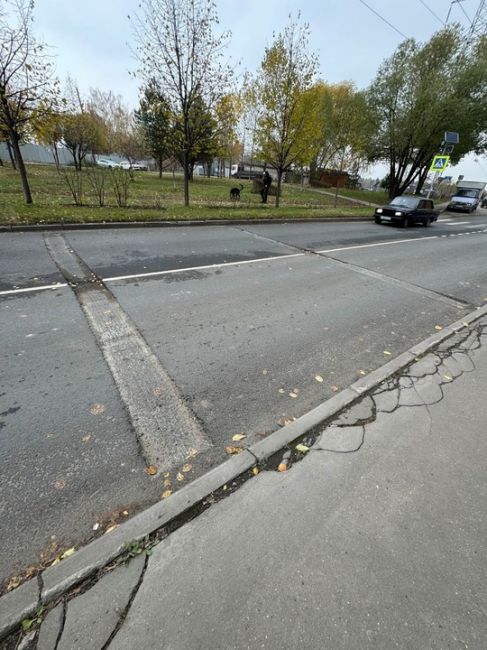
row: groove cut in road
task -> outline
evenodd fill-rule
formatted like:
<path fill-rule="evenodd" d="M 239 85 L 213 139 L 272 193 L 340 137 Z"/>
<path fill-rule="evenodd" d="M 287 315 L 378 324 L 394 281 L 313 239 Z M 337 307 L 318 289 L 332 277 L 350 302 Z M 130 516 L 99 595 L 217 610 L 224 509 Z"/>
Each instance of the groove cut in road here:
<path fill-rule="evenodd" d="M 419 237 L 403 240 L 396 240 L 392 242 L 384 242 L 332 249 L 318 250 L 318 251 L 294 245 L 287 245 L 297 250 L 323 258 L 333 264 L 338 265 L 352 272 L 358 273 L 402 288 L 413 293 L 444 303 L 457 309 L 472 309 L 474 306 L 464 301 L 425 288 L 393 277 L 385 274 L 379 273 L 351 263 L 343 261 L 328 254 L 334 252 L 368 248 L 376 246 L 385 245 L 399 244 L 411 242 L 419 242 L 427 240 L 438 239 L 437 235 L 427 237 Z M 277 239 L 258 235 L 260 239 L 263 237 L 274 243 L 282 243 Z M 240 228 L 251 235 L 253 232 L 242 228 Z"/>
<path fill-rule="evenodd" d="M 155 465 L 159 468 L 168 468 L 185 460 L 193 453 L 209 447 L 210 443 L 195 416 L 187 406 L 177 388 L 134 324 L 113 295 L 68 244 L 62 234 L 45 234 L 45 241 L 48 251 L 56 265 L 71 286 L 107 363 L 128 412 L 144 457 L 149 465 Z"/>

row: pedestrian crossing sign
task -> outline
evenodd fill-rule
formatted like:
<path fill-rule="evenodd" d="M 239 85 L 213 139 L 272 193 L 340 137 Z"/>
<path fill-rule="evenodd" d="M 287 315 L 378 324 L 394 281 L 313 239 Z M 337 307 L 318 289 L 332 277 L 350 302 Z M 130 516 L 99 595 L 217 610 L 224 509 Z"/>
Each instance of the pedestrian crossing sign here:
<path fill-rule="evenodd" d="M 436 155 L 434 157 L 429 171 L 434 172 L 441 172 L 445 171 L 449 164 L 450 160 L 450 156 L 446 155 Z"/>

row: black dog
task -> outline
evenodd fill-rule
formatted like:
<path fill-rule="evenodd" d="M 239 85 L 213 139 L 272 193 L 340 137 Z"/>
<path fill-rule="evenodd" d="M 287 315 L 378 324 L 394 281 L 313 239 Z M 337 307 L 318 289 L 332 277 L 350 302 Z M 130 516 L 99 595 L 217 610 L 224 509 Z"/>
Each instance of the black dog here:
<path fill-rule="evenodd" d="M 241 192 L 244 188 L 245 187 L 241 184 L 240 183 L 240 188 L 234 187 L 230 189 L 230 199 L 235 200 L 239 200 L 240 198 Z"/>

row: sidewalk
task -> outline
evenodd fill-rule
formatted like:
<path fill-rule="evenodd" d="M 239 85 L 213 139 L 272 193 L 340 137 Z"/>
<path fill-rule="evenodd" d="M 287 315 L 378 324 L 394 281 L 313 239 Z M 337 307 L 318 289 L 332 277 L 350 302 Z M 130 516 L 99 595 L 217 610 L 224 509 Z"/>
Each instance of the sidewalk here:
<path fill-rule="evenodd" d="M 323 430 L 308 453 L 285 472 L 265 471 L 157 544 L 148 558 L 143 553 L 127 564 L 108 573 L 89 590 L 50 611 L 40 629 L 37 647 L 41 650 L 165 648 L 173 650 L 313 649 L 405 648 L 409 649 L 484 649 L 487 636 L 486 548 L 487 456 L 487 319 L 481 320 L 468 337 L 458 334 L 409 368 L 406 375 L 389 380 Z"/>

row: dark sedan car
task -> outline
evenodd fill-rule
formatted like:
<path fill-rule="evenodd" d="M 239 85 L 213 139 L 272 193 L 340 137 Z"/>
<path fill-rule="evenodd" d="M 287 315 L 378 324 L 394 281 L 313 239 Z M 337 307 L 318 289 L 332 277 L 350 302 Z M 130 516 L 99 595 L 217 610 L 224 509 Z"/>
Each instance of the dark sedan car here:
<path fill-rule="evenodd" d="M 426 227 L 438 219 L 439 212 L 434 209 L 433 200 L 415 196 L 397 196 L 390 204 L 376 209 L 374 215 L 376 223 L 396 223 L 403 227 L 414 225 L 419 223 Z"/>

